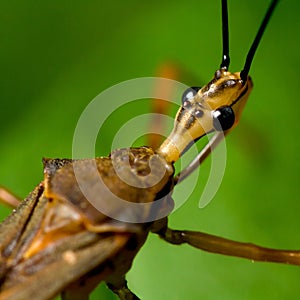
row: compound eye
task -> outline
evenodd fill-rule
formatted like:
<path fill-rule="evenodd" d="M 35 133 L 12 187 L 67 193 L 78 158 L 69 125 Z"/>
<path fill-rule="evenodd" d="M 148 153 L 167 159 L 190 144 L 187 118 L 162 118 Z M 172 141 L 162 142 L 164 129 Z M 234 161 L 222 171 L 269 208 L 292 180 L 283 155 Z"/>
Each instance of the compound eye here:
<path fill-rule="evenodd" d="M 189 102 L 191 100 L 195 97 L 197 93 L 201 88 L 202 87 L 191 87 L 186 90 L 185 91 L 182 96 L 182 104 L 185 105 L 185 103 Z"/>
<path fill-rule="evenodd" d="M 214 128 L 218 131 L 224 131 L 230 129 L 233 125 L 235 121 L 235 117 L 234 112 L 230 106 L 224 106 L 219 108 L 213 112 L 213 124 Z"/>

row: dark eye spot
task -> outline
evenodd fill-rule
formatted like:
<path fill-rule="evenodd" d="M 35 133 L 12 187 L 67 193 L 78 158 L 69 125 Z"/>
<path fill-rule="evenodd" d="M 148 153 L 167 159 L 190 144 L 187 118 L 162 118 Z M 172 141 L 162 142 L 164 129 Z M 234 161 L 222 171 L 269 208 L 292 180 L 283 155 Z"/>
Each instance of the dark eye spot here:
<path fill-rule="evenodd" d="M 235 117 L 234 112 L 230 106 L 223 106 L 213 112 L 213 124 L 214 128 L 218 131 L 222 131 L 230 129 L 233 125 L 235 120 Z"/>
<path fill-rule="evenodd" d="M 194 114 L 196 118 L 201 118 L 204 114 L 205 113 L 201 110 L 196 110 Z"/>
<path fill-rule="evenodd" d="M 192 105 L 190 101 L 188 100 L 187 100 L 183 102 L 183 107 L 186 108 L 190 108 Z"/>
<path fill-rule="evenodd" d="M 186 90 L 185 91 L 182 96 L 182 104 L 184 105 L 185 102 L 193 99 L 197 93 L 201 88 L 199 87 L 191 87 Z"/>

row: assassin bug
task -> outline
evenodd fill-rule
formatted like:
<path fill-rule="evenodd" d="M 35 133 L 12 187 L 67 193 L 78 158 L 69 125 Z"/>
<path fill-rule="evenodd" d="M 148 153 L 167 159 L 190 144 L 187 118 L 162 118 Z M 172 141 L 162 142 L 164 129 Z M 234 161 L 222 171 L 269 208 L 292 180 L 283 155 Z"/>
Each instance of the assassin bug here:
<path fill-rule="evenodd" d="M 131 255 L 134 255 L 149 229 L 146 227 L 142 233 L 135 226 L 131 226 L 127 224 L 116 224 L 101 215 L 95 215 L 94 211 L 90 207 L 83 209 L 88 218 L 78 222 L 76 211 L 72 211 L 72 205 L 70 205 L 65 215 L 64 205 L 68 206 L 70 204 L 64 203 L 60 206 L 57 199 L 66 194 L 71 197 L 73 188 L 75 188 L 74 181 L 64 182 L 65 186 L 60 186 L 60 177 L 72 174 L 70 167 L 76 165 L 83 168 L 90 163 L 89 159 L 77 162 L 69 160 L 46 160 L 45 164 L 46 178 L 43 185 L 39 186 L 26 203 L 18 209 L 18 213 L 11 217 L 5 221 L 1 230 L 3 234 L 4 246 L 10 229 L 9 223 L 12 221 L 14 226 L 18 224 L 24 219 L 29 220 L 27 215 L 30 211 L 24 209 L 24 207 L 29 209 L 31 202 L 38 201 L 33 214 L 39 215 L 39 208 L 43 211 L 47 205 L 47 213 L 46 217 L 51 216 L 51 211 L 56 211 L 59 217 L 69 218 L 73 222 L 71 226 L 57 231 L 56 224 L 47 218 L 43 226 L 47 226 L 50 236 L 41 236 L 39 232 L 34 231 L 36 225 L 41 225 L 30 222 L 26 224 L 26 229 L 22 234 L 22 243 L 18 242 L 17 248 L 11 249 L 15 240 L 8 241 L 10 247 L 5 247 L 3 253 L 6 257 L 10 251 L 15 254 L 4 261 L 4 267 L 8 267 L 4 272 L 8 270 L 4 277 L 2 298 L 10 294 L 16 299 L 32 296 L 32 294 L 39 290 L 38 296 L 48 298 L 61 290 L 65 290 L 64 297 L 67 298 L 74 293 L 81 296 L 88 290 L 94 286 L 95 281 L 104 280 L 110 281 L 110 287 L 115 289 L 118 282 L 114 278 L 107 280 L 107 273 L 110 273 L 122 265 L 124 255 L 126 261 L 131 259 Z M 136 155 L 148 155 L 150 159 L 154 159 L 158 167 L 165 164 L 164 160 L 171 162 L 177 159 L 178 153 L 184 150 L 186 144 L 181 144 L 175 148 L 172 144 L 172 140 L 178 136 L 176 132 L 158 149 L 158 158 L 151 150 L 144 148 L 140 148 L 136 150 L 132 149 L 132 159 Z M 299 252 L 279 252 L 271 250 L 264 259 L 269 260 L 276 259 L 285 261 L 287 260 L 291 263 L 299 264 Z M 172 170 L 167 163 L 167 170 L 171 172 L 166 174 L 167 177 L 163 177 L 159 184 L 148 190 L 149 194 L 144 197 L 153 200 L 150 195 L 157 194 L 164 186 L 168 192 L 171 187 L 167 185 L 173 182 L 168 178 L 172 175 Z M 218 245 L 222 248 L 224 240 L 215 239 L 211 236 L 202 235 L 199 233 L 193 233 L 185 232 L 184 235 L 190 238 L 201 248 L 197 240 L 193 240 L 194 234 L 199 238 L 203 237 L 207 248 L 210 242 L 216 243 L 211 250 L 217 251 Z M 225 112 L 229 117 L 229 122 L 222 123 L 223 130 L 229 130 L 235 121 L 232 117 L 232 111 L 229 109 L 217 109 L 220 107 L 213 107 L 213 119 L 220 118 Z M 178 243 L 173 238 L 170 231 L 165 231 L 165 227 L 157 222 L 158 227 L 153 227 L 153 231 L 155 231 L 167 240 L 172 240 L 173 243 Z M 82 271 L 86 274 L 82 277 L 90 277 L 87 286 L 83 287 L 78 286 L 72 277 L 68 279 L 68 276 L 81 276 Z M 245 250 L 244 246 L 250 250 L 256 250 L 261 253 L 256 247 L 248 245 L 248 246 L 227 241 L 232 247 L 233 255 L 243 255 L 233 246 L 240 246 L 241 250 Z M 209 115 L 210 110 L 203 106 L 203 115 L 197 111 L 196 116 L 207 119 L 207 127 L 211 129 L 211 115 Z M 66 272 L 59 282 L 55 282 L 55 273 L 50 271 L 58 269 L 63 263 L 66 268 L 62 271 Z M 26 276 L 30 276 L 28 273 L 35 277 L 46 278 L 29 287 L 26 283 Z M 121 298 L 130 299 L 135 297 L 124 287 L 117 291 Z M 61 237 L 68 239 L 73 234 L 81 234 L 75 244 L 69 239 L 65 245 L 58 242 Z M 179 112 L 179 117 L 183 120 L 188 121 L 189 125 L 193 128 L 193 124 L 187 116 L 190 110 L 186 109 Z M 223 70 L 215 74 L 216 79 L 222 81 L 228 61 L 227 57 L 222 64 Z M 110 158 L 99 160 L 100 166 L 105 172 L 106 166 L 110 170 L 109 164 Z M 113 173 L 108 178 L 107 184 L 115 185 L 120 183 Z M 193 103 L 194 99 L 184 97 L 184 107 L 193 107 Z M 124 149 L 113 153 L 117 158 L 128 153 Z M 117 252 L 122 250 L 122 256 L 116 258 L 113 249 Z M 148 169 L 146 157 L 146 164 L 143 166 L 144 161 L 141 161 L 142 167 L 142 171 Z M 31 232 L 29 228 L 33 229 L 34 233 L 37 233 L 32 243 Z M 97 264 L 97 259 L 100 259 L 100 266 L 89 265 L 89 263 Z M 242 82 L 249 83 L 245 73 Z M 224 248 L 225 253 L 230 255 L 230 249 Z M 79 251 L 88 245 L 87 252 Z M 120 269 L 121 273 L 125 272 L 128 266 L 124 266 L 124 269 Z M 219 128 L 219 124 L 214 122 L 213 127 Z M 40 196 L 45 190 L 46 199 Z M 252 257 L 248 252 L 247 257 L 254 259 L 259 257 Z M 11 267 L 9 264 L 13 265 L 17 261 L 16 267 Z M 106 260 L 106 258 L 115 258 L 112 261 Z M 136 195 L 136 191 L 132 191 L 132 196 Z M 50 247 L 53 241 L 55 248 Z M 63 247 L 67 244 L 70 250 Z M 174 185 L 179 177 L 175 177 Z M 49 256 L 49 260 L 45 259 L 45 255 Z M 226 9 L 222 9 L 226 16 Z M 237 80 L 231 76 L 230 80 Z M 234 86 L 234 82 L 230 82 L 230 85 Z M 95 221 L 96 225 L 91 223 L 90 221 Z M 105 225 L 107 229 L 103 229 L 102 225 Z M 73 285 L 67 286 L 71 281 Z M 211 148 L 206 148 L 208 153 Z M 205 157 L 202 153 L 201 160 Z M 81 200 L 80 201 L 76 204 L 81 205 Z M 95 271 L 87 273 L 91 269 Z M 19 261 L 24 259 L 23 264 Z M 98 272 L 99 278 L 95 277 Z M 161 162 L 161 155 L 164 159 Z M 59 206 L 61 211 L 57 210 Z M 104 217 L 105 223 L 102 223 Z M 105 263 L 102 262 L 105 257 Z M 76 202 L 73 198 L 71 201 Z M 84 228 L 89 230 L 81 230 Z"/>

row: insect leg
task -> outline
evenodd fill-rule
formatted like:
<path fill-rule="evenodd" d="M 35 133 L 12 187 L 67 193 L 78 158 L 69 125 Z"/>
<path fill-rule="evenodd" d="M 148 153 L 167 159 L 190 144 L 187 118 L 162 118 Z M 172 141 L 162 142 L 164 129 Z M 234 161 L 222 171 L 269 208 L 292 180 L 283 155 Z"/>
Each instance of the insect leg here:
<path fill-rule="evenodd" d="M 155 98 L 151 102 L 151 111 L 153 115 L 150 120 L 149 128 L 148 129 L 149 133 L 146 137 L 147 141 L 147 145 L 154 149 L 158 149 L 163 140 L 163 133 L 166 127 L 165 119 L 160 116 L 164 115 L 168 115 L 170 108 L 170 103 L 164 99 L 172 99 L 172 94 L 174 91 L 174 85 L 171 80 L 168 85 L 166 80 L 161 80 L 163 77 L 164 79 L 179 80 L 179 75 L 180 71 L 177 65 L 171 62 L 167 62 L 158 67 L 157 76 L 156 82 L 153 93 Z"/>
<path fill-rule="evenodd" d="M 263 247 L 249 243 L 238 242 L 212 235 L 200 232 L 190 231 L 173 230 L 167 227 L 157 232 L 165 241 L 166 241 L 172 244 L 188 244 L 194 247 L 208 252 L 237 257 L 246 258 L 255 261 L 273 262 L 291 264 L 300 266 L 300 250 L 280 250 Z"/>
<path fill-rule="evenodd" d="M 188 166 L 175 176 L 174 180 L 175 184 L 178 184 L 191 174 L 209 155 L 216 147 L 225 137 L 228 133 L 228 131 L 224 131 L 226 132 L 218 132 L 214 134 L 214 135 L 201 151 Z"/>
<path fill-rule="evenodd" d="M 134 293 L 129 290 L 126 279 L 123 277 L 117 282 L 119 283 L 107 283 L 108 288 L 118 296 L 120 300 L 140 300 Z"/>
<path fill-rule="evenodd" d="M 17 207 L 20 203 L 20 199 L 12 193 L 5 188 L 1 187 L 0 188 L 0 202 L 1 202 L 9 207 L 13 208 Z"/>

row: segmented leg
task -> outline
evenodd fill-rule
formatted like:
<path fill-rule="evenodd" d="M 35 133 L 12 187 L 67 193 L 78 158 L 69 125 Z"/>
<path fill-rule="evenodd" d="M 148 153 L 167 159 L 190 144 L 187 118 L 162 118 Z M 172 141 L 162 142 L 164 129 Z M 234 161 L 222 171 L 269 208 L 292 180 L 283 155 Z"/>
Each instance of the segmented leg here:
<path fill-rule="evenodd" d="M 229 133 L 225 131 L 226 132 L 219 132 L 215 133 L 213 137 L 211 139 L 204 147 L 201 151 L 188 166 L 184 168 L 181 172 L 176 175 L 174 179 L 174 183 L 177 184 L 181 182 L 182 181 L 193 172 L 196 168 L 203 163 L 203 162 L 216 147 L 225 137 L 225 136 Z"/>
<path fill-rule="evenodd" d="M 158 232 L 161 238 L 170 243 L 175 244 L 182 244 L 186 243 L 194 247 L 208 252 L 250 259 L 250 260 L 257 261 L 272 262 L 289 264 L 300 265 L 300 251 L 296 250 L 280 250 L 262 247 L 249 243 L 238 242 L 205 233 L 190 231 L 173 230 L 169 228 L 166 228 Z"/>
<path fill-rule="evenodd" d="M 134 293 L 130 291 L 127 285 L 127 281 L 123 278 L 118 282 L 118 284 L 114 283 L 107 283 L 108 288 L 112 291 L 118 296 L 120 300 L 140 300 Z"/>
<path fill-rule="evenodd" d="M 0 202 L 1 202 L 6 205 L 12 208 L 14 208 L 18 206 L 20 201 L 20 199 L 12 193 L 6 189 L 2 187 L 0 187 Z"/>

